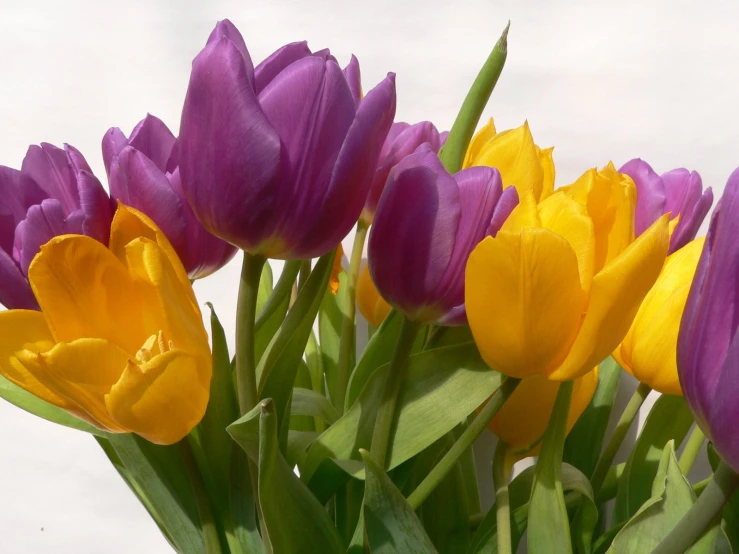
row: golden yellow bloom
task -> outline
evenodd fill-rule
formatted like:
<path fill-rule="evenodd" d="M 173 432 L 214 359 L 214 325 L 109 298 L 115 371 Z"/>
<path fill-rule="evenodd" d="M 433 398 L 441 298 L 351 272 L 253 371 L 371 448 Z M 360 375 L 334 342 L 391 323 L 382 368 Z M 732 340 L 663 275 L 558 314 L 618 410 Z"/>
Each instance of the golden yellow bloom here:
<path fill-rule="evenodd" d="M 329 290 L 334 295 L 338 294 L 340 284 L 339 280 L 339 276 L 342 270 L 343 272 L 342 263 L 342 259 L 344 254 L 342 245 L 339 242 L 335 255 L 329 282 Z"/>
<path fill-rule="evenodd" d="M 679 328 L 682 315 L 705 240 L 704 236 L 694 240 L 672 254 L 668 257 L 656 282 L 643 301 L 626 336 L 613 354 L 617 362 L 641 382 L 662 393 L 682 395 L 677 369 L 676 353 Z"/>
<path fill-rule="evenodd" d="M 112 224 L 109 249 L 92 238 L 78 235 L 58 236 L 43 246 L 29 267 L 29 280 L 42 311 L 13 310 L 0 313 L 0 374 L 40 398 L 71 413 L 101 429 L 116 433 L 135 432 L 153 443 L 170 444 L 184 438 L 203 416 L 208 402 L 212 365 L 207 336 L 193 291 L 183 266 L 168 240 L 148 217 L 120 204 Z"/>
<path fill-rule="evenodd" d="M 532 193 L 536 203 L 552 193 L 554 186 L 555 172 L 552 154 L 553 148 L 541 149 L 535 144 L 527 122 L 517 128 L 497 133 L 492 117 L 488 123 L 472 138 L 462 167 L 488 166 L 497 168 L 501 175 L 503 187 L 515 186 L 520 196 L 528 190 Z"/>
<path fill-rule="evenodd" d="M 523 450 L 533 445 L 534 447 L 513 457 L 517 459 L 538 455 L 541 445 L 540 440 L 546 430 L 554 405 L 560 383 L 549 380 L 539 375 L 535 375 L 521 381 L 515 390 L 496 415 L 489 425 L 490 430 L 508 445 L 511 453 Z M 569 409 L 567 425 L 568 434 L 588 405 L 594 394 L 598 383 L 598 366 L 575 381 Z"/>
<path fill-rule="evenodd" d="M 361 267 L 357 282 L 356 293 L 357 304 L 360 312 L 367 321 L 375 327 L 379 327 L 392 309 L 390 305 L 381 297 L 374 284 L 371 278 L 368 265 L 366 263 Z"/>
<path fill-rule="evenodd" d="M 663 216 L 634 241 L 633 227 L 635 187 L 631 179 L 624 179 L 609 167 L 599 172 L 588 172 L 572 185 L 558 190 L 538 204 L 524 203 L 516 216 L 509 218 L 495 238 L 487 237 L 473 250 L 466 267 L 466 310 L 472 333 L 484 359 L 492 368 L 519 379 L 538 374 L 557 381 L 571 380 L 584 375 L 611 353 L 626 334 L 641 302 L 656 280 L 665 259 L 669 241 L 668 216 Z"/>

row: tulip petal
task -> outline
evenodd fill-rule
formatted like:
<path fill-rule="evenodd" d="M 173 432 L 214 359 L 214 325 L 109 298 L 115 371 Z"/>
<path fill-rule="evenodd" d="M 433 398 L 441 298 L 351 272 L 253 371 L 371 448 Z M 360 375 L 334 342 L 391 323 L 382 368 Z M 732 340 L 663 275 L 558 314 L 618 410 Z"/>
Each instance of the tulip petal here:
<path fill-rule="evenodd" d="M 620 168 L 619 172 L 630 176 L 636 185 L 637 193 L 637 200 L 635 215 L 635 235 L 639 236 L 658 219 L 665 212 L 666 196 L 665 185 L 661 177 L 655 173 L 651 166 L 646 162 L 638 158 L 629 161 Z"/>
<path fill-rule="evenodd" d="M 463 164 L 463 169 L 475 165 L 483 165 L 477 162 L 483 149 L 488 142 L 494 139 L 497 134 L 493 118 L 490 118 L 486 124 L 471 139 Z"/>
<path fill-rule="evenodd" d="M 510 187 L 505 189 L 499 199 L 492 216 L 486 234 L 495 237 L 504 224 L 518 205 L 519 201 L 518 191 L 514 187 Z"/>
<path fill-rule="evenodd" d="M 9 211 L 12 216 L 16 224 L 25 218 L 28 208 L 34 205 L 39 204 L 48 196 L 35 182 L 33 179 L 17 170 L 0 165 L 0 198 L 2 203 Z M 7 235 L 1 239 L 7 244 Z M 12 243 L 12 233 L 10 240 Z"/>
<path fill-rule="evenodd" d="M 244 64 L 245 75 L 253 89 L 255 78 L 253 63 L 245 43 L 243 37 L 234 24 L 229 19 L 225 19 L 218 22 L 207 40 L 206 46 L 219 42 L 224 38 L 231 42 L 240 54 Z"/>
<path fill-rule="evenodd" d="M 151 114 L 147 114 L 147 116 L 135 126 L 128 140 L 128 145 L 136 149 L 153 162 L 156 167 L 165 172 L 176 141 L 176 139 L 164 122 Z"/>
<path fill-rule="evenodd" d="M 83 170 L 77 173 L 77 183 L 81 209 L 84 215 L 82 223 L 82 233 L 95 239 L 104 244 L 108 244 L 112 215 L 111 202 L 105 190 L 100 182 L 91 172 Z"/>
<path fill-rule="evenodd" d="M 543 179 L 541 199 L 544 199 L 553 193 L 555 181 L 555 168 L 553 158 L 553 147 L 542 149 L 537 146 L 536 148 L 541 166 L 543 171 Z"/>
<path fill-rule="evenodd" d="M 128 139 L 122 131 L 116 127 L 111 127 L 105 134 L 102 140 L 102 153 L 106 174 L 110 176 L 110 167 L 113 160 L 124 147 L 128 146 Z"/>
<path fill-rule="evenodd" d="M 149 362 L 139 365 L 129 361 L 119 380 L 113 387 L 105 399 L 106 406 L 112 416 L 120 425 L 130 429 L 151 442 L 164 445 L 176 443 L 187 435 L 203 417 L 209 397 L 209 379 L 203 379 L 197 358 L 181 350 L 171 350 L 152 358 Z"/>
<path fill-rule="evenodd" d="M 64 213 L 70 213 L 80 208 L 76 179 L 75 175 L 67 154 L 64 150 L 47 143 L 42 142 L 40 146 L 34 145 L 30 146 L 22 163 L 21 172 L 31 178 L 48 196 L 56 199 L 61 203 Z"/>
<path fill-rule="evenodd" d="M 549 379 L 562 381 L 570 380 L 583 375 L 615 349 L 627 333 L 642 301 L 655 282 L 664 263 L 669 243 L 668 222 L 670 216 L 664 215 L 593 278 L 587 310 L 579 333 L 566 358 L 558 368 L 549 374 Z"/>
<path fill-rule="evenodd" d="M 473 251 L 467 263 L 465 300 L 470 327 L 483 358 L 490 367 L 507 375 L 520 378 L 536 374 L 548 374 L 562 362 L 577 334 L 586 304 L 586 296 L 580 285 L 576 255 L 565 239 L 546 229 L 538 228 L 524 228 L 518 233 L 500 231 L 495 238 L 487 237 Z"/>
<path fill-rule="evenodd" d="M 343 71 L 353 97 L 355 101 L 355 105 L 358 106 L 362 98 L 361 73 L 359 63 L 356 56 L 352 55 L 349 64 L 345 67 Z"/>
<path fill-rule="evenodd" d="M 281 47 L 256 66 L 255 71 L 255 91 L 257 95 L 281 72 L 294 62 L 311 55 L 311 52 L 305 40 L 300 42 L 293 42 Z"/>
<path fill-rule="evenodd" d="M 739 333 L 735 333 L 719 372 L 714 395 L 704 398 L 704 408 L 708 414 L 708 425 L 702 427 L 713 444 L 720 456 L 735 470 L 739 467 L 739 443 L 737 439 L 736 424 L 739 419 L 739 405 L 736 394 L 737 386 L 739 379 Z"/>
<path fill-rule="evenodd" d="M 88 236 L 68 235 L 51 239 L 41 250 L 29 267 L 29 279 L 52 334 L 57 342 L 69 342 L 83 338 L 100 338 L 111 342 L 126 352 L 136 352 L 146 339 L 143 329 L 142 315 L 144 310 L 137 287 L 124 265 L 103 245 Z"/>
<path fill-rule="evenodd" d="M 703 191 L 701 177 L 696 171 L 690 172 L 686 169 L 675 169 L 662 175 L 667 194 L 666 211 L 670 211 L 673 218 L 680 217 L 672 237 L 670 249 L 673 252 L 681 248 L 695 237 L 713 202 L 713 193 L 710 187 Z"/>
<path fill-rule="evenodd" d="M 18 309 L 38 310 L 38 304 L 31 289 L 30 285 L 16 263 L 5 251 L 0 249 L 0 303 L 9 310 Z"/>

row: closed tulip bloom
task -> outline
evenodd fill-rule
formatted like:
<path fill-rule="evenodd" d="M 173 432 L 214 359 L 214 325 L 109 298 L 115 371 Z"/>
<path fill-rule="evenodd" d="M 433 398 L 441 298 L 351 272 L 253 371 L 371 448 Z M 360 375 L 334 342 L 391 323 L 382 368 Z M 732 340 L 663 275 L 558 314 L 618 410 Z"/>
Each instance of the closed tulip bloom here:
<path fill-rule="evenodd" d="M 545 198 L 554 191 L 555 170 L 552 156 L 553 148 L 542 149 L 535 144 L 527 122 L 517 128 L 497 133 L 492 117 L 486 126 L 481 129 L 472 139 L 465 157 L 463 167 L 484 166 L 494 167 L 499 170 L 504 188 L 515 185 L 521 198 L 526 191 L 532 193 L 536 202 Z"/>
<path fill-rule="evenodd" d="M 383 144 L 395 114 L 395 87 L 392 73 L 359 101 L 358 68 L 354 59 L 345 73 L 326 50 L 312 54 L 304 43 L 289 44 L 254 69 L 242 37 L 228 20 L 217 24 L 206 45 L 194 61 L 180 126 L 179 159 L 183 190 L 198 220 L 213 234 L 255 255 L 286 259 L 302 259 L 320 256 L 332 250 L 351 229 L 363 209 Z"/>
<path fill-rule="evenodd" d="M 509 376 L 524 378 L 539 374 L 555 381 L 572 380 L 584 375 L 611 353 L 625 336 L 642 301 L 658 277 L 666 256 L 669 239 L 667 216 L 663 216 L 634 241 L 633 228 L 635 188 L 630 178 L 620 175 L 609 165 L 602 171 L 591 170 L 571 185 L 560 189 L 537 205 L 522 205 L 523 211 L 508 220 L 496 237 L 488 237 L 474 249 L 467 264 L 465 296 L 469 323 L 475 340 L 485 361 L 493 368 Z"/>
<path fill-rule="evenodd" d="M 432 151 L 438 153 L 441 145 L 441 140 L 439 132 L 431 122 L 425 121 L 412 125 L 402 122 L 397 122 L 393 124 L 383 145 L 368 197 L 361 217 L 367 222 L 371 223 L 377 204 L 384 189 L 387 178 L 392 168 L 404 158 L 412 153 L 422 144 L 427 144 Z"/>
<path fill-rule="evenodd" d="M 411 320 L 427 324 L 460 325 L 466 322 L 464 299 L 464 264 L 472 249 L 486 236 L 496 233 L 517 202 L 516 189 L 503 192 L 498 170 L 487 167 L 468 168 L 451 176 L 428 145 L 423 145 L 414 153 L 407 157 L 391 171 L 377 210 L 369 238 L 368 255 L 371 277 L 382 297 Z"/>
<path fill-rule="evenodd" d="M 678 376 L 676 354 L 679 328 L 682 315 L 704 242 L 704 237 L 694 240 L 668 257 L 658 279 L 643 301 L 627 334 L 617 349 L 613 352 L 613 356 L 619 364 L 641 382 L 662 393 L 680 395 L 682 394 Z"/>
<path fill-rule="evenodd" d="M 221 268 L 235 255 L 237 248 L 209 233 L 197 220 L 183 193 L 178 166 L 178 150 L 175 137 L 161 120 L 148 114 L 134 129 L 128 139 L 119 128 L 110 128 L 103 139 L 102 148 L 112 198 L 143 212 L 150 217 L 165 234 L 179 256 L 190 278 L 195 279 L 204 277 Z"/>
<path fill-rule="evenodd" d="M 72 233 L 86 235 L 107 244 L 112 214 L 109 198 L 99 180 L 95 177 L 81 153 L 68 144 L 62 149 L 47 143 L 30 147 L 23 161 L 21 170 L 0 166 L 0 269 L 0 303 L 10 309 L 16 308 L 39 309 L 26 277 L 29 266 L 42 245 L 55 236 Z"/>
<path fill-rule="evenodd" d="M 720 455 L 735 471 L 739 471 L 739 432 L 736 425 L 739 420 L 739 345 L 739 320 L 737 313 L 739 306 L 739 240 L 739 170 L 735 170 L 730 177 L 723 194 L 713 214 L 682 318 L 678 339 L 677 358 L 678 371 L 683 394 L 703 432 L 707 435 Z"/>
<path fill-rule="evenodd" d="M 713 194 L 710 186 L 703 191 L 702 180 L 697 172 L 681 168 L 658 175 L 647 162 L 640 159 L 632 159 L 621 167 L 620 172 L 630 175 L 637 186 L 638 196 L 636 211 L 635 231 L 638 236 L 663 214 L 670 213 L 671 224 L 673 228 L 670 247 L 670 253 L 678 250 L 693 239 L 713 203 Z"/>
<path fill-rule="evenodd" d="M 517 453 L 512 457 L 519 459 L 539 454 L 541 446 L 541 440 L 548 425 L 559 388 L 559 382 L 549 380 L 540 375 L 535 375 L 521 381 L 512 394 L 506 401 L 491 422 L 489 428 L 499 439 L 507 444 L 511 453 Z M 598 381 L 598 366 L 595 369 L 575 380 L 569 410 L 566 430 L 569 433 L 590 402 L 596 390 Z"/>
<path fill-rule="evenodd" d="M 212 365 L 207 334 L 203 326 L 199 308 L 183 266 L 166 237 L 147 216 L 121 204 L 112 223 L 109 248 L 89 237 L 74 235 L 56 237 L 42 247 L 29 268 L 29 280 L 42 311 L 12 310 L 0 313 L 0 374 L 45 401 L 63 409 L 105 431 L 116 433 L 135 433 L 156 444 L 172 444 L 184 438 L 203 416 L 208 400 Z"/>
<path fill-rule="evenodd" d="M 379 327 L 390 312 L 392 308 L 380 295 L 372 280 L 370 273 L 368 264 L 363 264 L 360 270 L 356 287 L 356 299 L 359 310 L 363 317 L 374 327 Z"/>

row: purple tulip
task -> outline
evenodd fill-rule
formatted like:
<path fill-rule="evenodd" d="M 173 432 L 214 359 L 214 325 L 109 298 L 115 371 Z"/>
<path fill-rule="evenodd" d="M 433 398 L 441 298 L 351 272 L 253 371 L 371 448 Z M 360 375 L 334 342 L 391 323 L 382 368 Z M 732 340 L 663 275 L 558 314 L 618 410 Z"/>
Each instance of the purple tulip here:
<path fill-rule="evenodd" d="M 713 202 L 713 194 L 710 186 L 703 192 L 701 176 L 696 172 L 691 172 L 686 169 L 675 169 L 658 176 L 648 163 L 638 158 L 629 161 L 620 168 L 619 172 L 629 175 L 635 182 L 637 189 L 637 200 L 635 226 L 635 232 L 637 236 L 647 229 L 664 213 L 670 212 L 673 220 L 679 216 L 678 224 L 672 234 L 669 253 L 674 252 L 695 238 L 697 232 Z"/>
<path fill-rule="evenodd" d="M 721 456 L 733 469 L 739 471 L 739 401 L 739 292 L 739 240 L 739 168 L 730 176 L 723 195 L 714 212 L 683 315 L 680 328 L 677 357 L 680 382 L 686 400 L 690 406 L 700 427 L 710 439 Z"/>
<path fill-rule="evenodd" d="M 402 122 L 394 123 L 383 145 L 378 163 L 362 216 L 366 222 L 371 223 L 390 171 L 395 166 L 403 159 L 412 153 L 423 144 L 427 144 L 433 152 L 438 152 L 441 145 L 440 133 L 431 122 L 424 121 L 413 125 Z"/>
<path fill-rule="evenodd" d="M 71 146 L 65 144 L 64 149 L 45 143 L 29 147 L 20 171 L 0 165 L 0 302 L 8 309 L 39 309 L 26 277 L 29 265 L 42 246 L 55 236 L 66 234 L 85 234 L 107 245 L 112 217 L 112 211 L 108 196 L 98 179 L 93 174 L 82 154 Z"/>
<path fill-rule="evenodd" d="M 359 217 L 370 187 L 382 145 L 389 131 L 395 113 L 395 87 L 392 73 L 360 101 L 359 72 L 355 59 L 344 72 L 327 50 L 312 54 L 304 42 L 284 46 L 254 69 L 241 35 L 228 20 L 218 23 L 204 48 L 194 61 L 180 126 L 180 168 L 184 192 L 198 220 L 212 233 L 251 253 L 284 259 L 300 259 L 320 256 L 332 250 L 349 231 Z"/>
<path fill-rule="evenodd" d="M 427 145 L 422 145 L 398 164 L 390 173 L 370 231 L 368 254 L 371 277 L 382 297 L 412 321 L 448 325 L 460 325 L 466 322 L 464 303 L 464 274 L 467 258 L 478 243 L 487 235 L 495 235 L 518 201 L 515 186 L 504 190 L 498 169 L 487 167 L 472 167 L 450 175 L 440 162 L 436 153 Z"/>
<path fill-rule="evenodd" d="M 128 139 L 118 127 L 109 129 L 102 141 L 103 158 L 108 175 L 111 195 L 113 199 L 139 210 L 152 218 L 171 242 L 191 279 L 203 278 L 221 268 L 236 254 L 236 248 L 211 234 L 199 223 L 183 193 L 178 166 L 178 151 L 176 138 L 162 121 L 150 114 L 134 128 Z"/>

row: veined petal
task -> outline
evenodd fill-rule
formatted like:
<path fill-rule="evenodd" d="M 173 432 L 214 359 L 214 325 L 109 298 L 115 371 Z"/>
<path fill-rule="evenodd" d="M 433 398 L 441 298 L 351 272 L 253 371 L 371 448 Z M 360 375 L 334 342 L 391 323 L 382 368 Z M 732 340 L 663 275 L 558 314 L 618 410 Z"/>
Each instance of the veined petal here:
<path fill-rule="evenodd" d="M 257 65 L 254 71 L 255 75 L 255 91 L 257 95 L 281 72 L 294 62 L 311 55 L 311 52 L 307 45 L 307 41 L 293 42 L 281 47 Z"/>
<path fill-rule="evenodd" d="M 41 204 L 33 206 L 29 209 L 26 219 L 20 223 L 16 230 L 16 244 L 20 243 L 19 260 L 21 270 L 27 273 L 32 261 L 43 245 L 56 236 L 68 234 L 82 234 L 83 215 L 78 209 L 68 220 L 65 216 L 61 203 L 55 199 L 45 199 Z"/>
<path fill-rule="evenodd" d="M 490 118 L 483 128 L 473 136 L 468 147 L 463 164 L 463 168 L 471 167 L 475 165 L 480 165 L 477 161 L 480 156 L 480 153 L 488 142 L 495 138 L 497 134 L 493 118 Z"/>
<path fill-rule="evenodd" d="M 555 181 L 555 168 L 553 158 L 553 147 L 542 149 L 536 146 L 536 148 L 541 166 L 543 171 L 543 179 L 541 199 L 544 199 L 553 193 Z"/>
<path fill-rule="evenodd" d="M 145 156 L 162 172 L 167 171 L 167 165 L 175 145 L 176 139 L 164 122 L 155 116 L 147 114 L 145 118 L 135 126 L 128 140 L 128 145 L 139 151 Z"/>
<path fill-rule="evenodd" d="M 593 278 L 587 311 L 579 333 L 566 358 L 560 366 L 549 375 L 550 379 L 562 381 L 574 379 L 584 374 L 601 361 L 616 348 L 628 331 L 642 301 L 656 280 L 664 263 L 669 244 L 668 215 L 664 215 Z"/>
<path fill-rule="evenodd" d="M 548 374 L 560 364 L 577 334 L 586 304 L 586 296 L 580 285 L 576 255 L 566 240 L 549 230 L 538 228 L 524 228 L 518 233 L 500 231 L 495 238 L 487 237 L 473 251 L 467 263 L 465 300 L 468 319 L 476 343 L 485 361 L 490 367 L 507 375 L 520 378 L 536 374 Z"/>
<path fill-rule="evenodd" d="M 26 278 L 21 272 L 17 264 L 5 251 L 0 249 L 0 303 L 8 309 L 21 309 L 38 310 L 38 304 L 34 296 L 29 283 Z"/>
<path fill-rule="evenodd" d="M 666 200 L 666 194 L 665 185 L 662 178 L 656 174 L 648 163 L 637 158 L 625 163 L 618 172 L 629 175 L 633 180 L 637 190 L 637 202 L 635 212 L 635 233 L 637 237 L 654 223 L 662 214 L 668 212 L 665 208 Z"/>
<path fill-rule="evenodd" d="M 201 360 L 185 351 L 175 349 L 156 356 L 141 366 L 129 361 L 118 382 L 114 385 L 104 400 L 110 414 L 120 425 L 130 429 L 144 438 L 156 444 L 172 444 L 182 439 L 197 425 L 204 415 L 209 396 L 210 368 L 201 367 Z"/>

